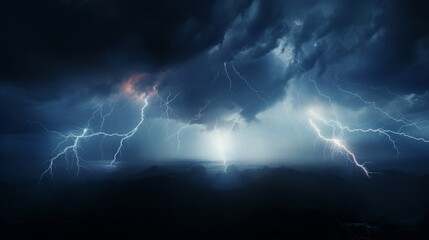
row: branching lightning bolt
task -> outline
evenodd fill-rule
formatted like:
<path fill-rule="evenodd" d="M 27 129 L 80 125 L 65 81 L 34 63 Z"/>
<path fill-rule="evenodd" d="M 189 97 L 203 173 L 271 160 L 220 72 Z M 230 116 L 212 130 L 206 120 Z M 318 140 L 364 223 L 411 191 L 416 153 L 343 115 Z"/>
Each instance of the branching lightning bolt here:
<path fill-rule="evenodd" d="M 400 137 L 408 138 L 408 139 L 425 143 L 429 143 L 429 139 L 422 137 L 417 137 L 403 132 L 395 131 L 389 129 L 377 128 L 365 128 L 367 129 L 359 128 L 352 128 L 348 126 L 344 125 L 338 121 L 329 120 L 325 120 L 322 118 L 318 118 L 327 125 L 334 127 L 337 127 L 343 130 L 345 130 L 349 132 L 372 133 L 377 133 L 386 136 L 391 142 L 393 146 L 399 155 L 399 149 L 396 144 L 392 137 L 394 135 Z"/>
<path fill-rule="evenodd" d="M 261 96 L 262 92 L 261 92 L 253 87 L 245 77 L 239 72 L 237 70 L 233 64 L 231 62 L 231 67 L 236 75 L 242 80 L 243 80 L 249 89 L 254 92 L 254 93 L 259 99 L 263 101 L 267 104 L 268 104 L 268 101 L 263 97 Z"/>
<path fill-rule="evenodd" d="M 103 131 L 106 118 L 110 116 L 113 113 L 114 109 L 114 104 L 117 100 L 118 97 L 116 95 L 110 103 L 110 108 L 108 112 L 104 113 L 104 105 L 101 106 L 99 113 L 101 120 L 99 131 Z M 101 159 L 105 158 L 104 157 L 103 145 L 105 137 L 104 135 L 101 140 L 99 145 L 101 154 Z"/>
<path fill-rule="evenodd" d="M 148 96 L 144 98 L 144 104 L 141 109 L 140 119 L 136 126 L 128 132 L 124 133 L 108 133 L 100 130 L 100 131 L 95 132 L 88 128 L 84 128 L 80 134 L 73 133 L 63 134 L 56 131 L 51 131 L 44 127 L 48 132 L 54 133 L 65 139 L 59 143 L 56 148 L 57 149 L 61 148 L 62 145 L 71 140 L 71 144 L 66 146 L 58 153 L 53 157 L 49 159 L 49 163 L 47 168 L 42 174 L 38 182 L 40 184 L 44 177 L 49 174 L 52 181 L 54 176 L 53 171 L 54 165 L 56 160 L 63 156 L 67 159 L 67 155 L 71 150 L 73 158 L 76 160 L 77 171 L 76 174 L 79 175 L 81 158 L 79 154 L 78 148 L 80 147 L 80 143 L 82 139 L 88 139 L 99 136 L 104 137 L 118 137 L 120 138 L 118 147 L 110 163 L 112 166 L 115 162 L 122 149 L 124 141 L 132 137 L 138 130 L 144 120 L 144 114 L 145 110 L 149 104 L 148 100 Z M 106 116 L 103 113 L 102 116 Z"/>
<path fill-rule="evenodd" d="M 149 129 L 149 133 L 151 131 L 154 126 L 158 123 L 161 118 L 163 118 L 167 120 L 165 124 L 164 129 L 165 134 L 169 135 L 169 126 L 168 126 L 170 118 L 171 118 L 171 114 L 175 114 L 177 112 L 171 107 L 171 103 L 179 96 L 181 92 L 177 92 L 171 99 L 172 94 L 170 90 L 166 98 L 167 99 L 165 99 L 158 94 L 160 93 L 157 93 L 158 98 L 160 102 L 160 109 L 162 109 L 162 111 L 159 119 L 153 123 Z"/>
<path fill-rule="evenodd" d="M 79 141 L 80 139 L 85 137 L 85 135 L 88 131 L 88 129 L 84 127 L 81 134 L 77 135 L 73 134 L 63 135 L 61 136 L 66 137 L 66 140 L 61 143 L 63 143 L 69 139 L 74 137 L 73 144 L 70 145 L 66 147 L 60 152 L 49 160 L 49 164 L 47 169 L 44 171 L 39 179 L 38 184 L 40 184 L 45 175 L 49 173 L 50 176 L 52 181 L 54 180 L 53 169 L 55 160 L 64 155 L 66 157 L 67 152 L 70 150 L 73 152 L 73 156 L 75 157 L 77 166 L 78 168 L 77 174 L 79 174 L 79 170 L 80 166 L 79 167 L 79 162 L 81 158 L 78 153 Z M 50 131 L 49 129 L 49 132 L 57 132 L 55 131 Z"/>
<path fill-rule="evenodd" d="M 202 112 L 206 109 L 210 102 L 208 100 L 205 105 L 199 109 L 199 110 L 195 116 L 189 120 L 186 124 L 181 127 L 172 135 L 169 138 L 176 136 L 177 143 L 176 150 L 177 150 L 176 155 L 180 152 L 181 148 L 181 134 L 183 130 L 187 128 L 194 122 L 200 120 L 202 116 Z"/>
<path fill-rule="evenodd" d="M 358 99 L 359 101 L 373 109 L 388 119 L 393 123 L 398 124 L 399 128 L 395 130 L 383 128 L 354 128 L 344 124 L 339 121 L 338 115 L 334 108 L 334 103 L 331 97 L 321 92 L 319 86 L 315 80 L 308 78 L 308 79 L 313 85 L 318 95 L 326 99 L 335 118 L 334 120 L 327 120 L 313 112 L 311 113 L 311 117 L 315 117 L 319 121 L 333 129 L 332 136 L 331 138 L 323 136 L 318 126 L 312 118 L 309 119 L 310 126 L 317 132 L 317 136 L 333 146 L 338 148 L 350 158 L 353 163 L 364 171 L 367 176 L 369 176 L 369 171 L 365 168 L 364 164 L 360 164 L 357 160 L 355 154 L 336 136 L 335 131 L 340 129 L 340 136 L 343 136 L 344 131 L 351 133 L 375 133 L 383 136 L 387 138 L 396 152 L 396 157 L 398 158 L 400 151 L 397 143 L 394 137 L 399 137 L 406 138 L 410 140 L 417 141 L 425 143 L 429 143 L 429 139 L 422 137 L 418 137 L 403 131 L 405 127 L 414 127 L 419 130 L 423 128 L 419 126 L 420 123 L 413 121 L 409 119 L 394 106 L 399 117 L 394 116 L 382 108 L 374 101 L 367 100 L 358 93 L 345 89 L 336 82 L 331 83 L 341 92 L 350 95 Z M 389 90 L 388 88 L 381 86 L 382 87 L 373 88 L 374 90 L 383 89 L 396 97 L 400 97 L 402 99 L 403 97 Z M 303 72 L 305 75 L 306 71 L 304 67 L 296 60 L 298 66 Z"/>
<path fill-rule="evenodd" d="M 142 108 L 141 107 L 141 112 L 140 116 L 141 116 L 140 120 L 136 126 L 131 130 L 125 134 L 122 134 L 121 137 L 122 137 L 120 141 L 119 147 L 117 149 L 111 162 L 112 165 L 117 159 L 118 154 L 120 153 L 123 145 L 123 142 L 127 139 L 133 136 L 138 130 L 141 124 L 143 123 L 144 119 L 144 114 L 145 110 L 149 103 L 148 102 L 148 98 L 147 96 L 144 100 L 144 104 Z M 105 135 L 104 133 L 100 132 L 100 134 L 104 134 Z"/>
<path fill-rule="evenodd" d="M 347 90 L 343 88 L 338 84 L 334 82 L 333 84 L 341 91 L 345 93 L 349 94 L 357 98 L 362 102 L 368 105 L 372 106 L 372 108 L 379 112 L 391 120 L 397 123 L 402 123 L 404 127 L 404 125 L 408 126 L 412 125 L 418 128 L 418 126 L 413 122 L 405 118 L 397 118 L 391 115 L 386 111 L 379 107 L 375 101 L 369 101 L 365 99 L 360 95 L 354 92 Z"/>
<path fill-rule="evenodd" d="M 326 100 L 334 116 L 334 120 L 326 120 L 320 117 L 316 118 L 326 125 L 332 127 L 332 138 L 329 138 L 322 135 L 318 127 L 314 121 L 310 119 L 310 124 L 316 131 L 319 137 L 334 146 L 338 148 L 350 158 L 355 165 L 363 170 L 368 177 L 369 171 L 364 166 L 364 164 L 360 164 L 357 160 L 355 155 L 346 144 L 342 142 L 338 136 L 342 136 L 344 131 L 352 133 L 376 133 L 386 137 L 390 142 L 398 157 L 400 152 L 399 147 L 394 137 L 401 137 L 420 142 L 428 143 L 429 139 L 422 137 L 418 137 L 403 131 L 405 127 L 413 126 L 417 129 L 423 129 L 418 125 L 420 123 L 410 120 L 396 108 L 397 113 L 400 117 L 396 117 L 391 114 L 378 105 L 375 101 L 370 101 L 355 92 L 343 88 L 338 84 L 334 82 L 332 83 L 337 89 L 343 93 L 351 95 L 355 97 L 393 122 L 400 124 L 399 129 L 395 130 L 382 128 L 353 128 L 343 124 L 339 121 L 338 114 L 334 106 L 334 101 L 329 95 L 322 93 L 316 81 L 308 77 L 308 79 L 313 85 L 318 95 Z M 264 100 L 260 94 L 260 92 L 254 88 L 240 72 L 238 72 L 234 65 L 231 62 L 230 66 L 239 79 L 244 81 L 247 87 L 255 93 L 260 99 Z M 232 84 L 232 79 L 228 71 L 227 62 L 224 62 L 224 66 L 225 72 L 230 84 L 230 91 Z M 297 64 L 304 73 L 306 72 L 305 68 L 297 60 Z M 382 87 L 391 94 L 398 96 L 398 94 L 391 92 L 388 88 Z M 339 130 L 339 134 L 335 131 Z M 221 154 L 222 158 L 225 157 Z"/>
<path fill-rule="evenodd" d="M 264 102 L 268 105 L 269 104 L 267 100 L 267 99 L 262 96 L 264 93 L 260 91 L 253 87 L 249 81 L 236 69 L 233 63 L 230 63 L 229 65 L 230 65 L 232 69 L 236 76 L 242 80 L 245 84 L 260 100 Z M 228 71 L 228 62 L 224 62 L 224 70 L 228 80 L 229 80 L 229 91 L 232 91 L 232 79 Z"/>
<path fill-rule="evenodd" d="M 344 124 L 337 120 L 327 120 L 311 111 L 312 118 L 313 117 L 327 126 L 329 126 L 335 129 L 339 129 L 342 131 L 346 131 L 352 133 L 373 133 L 378 134 L 384 136 L 389 140 L 396 152 L 396 156 L 398 159 L 400 152 L 395 137 L 399 137 L 406 138 L 410 140 L 416 141 L 424 143 L 429 143 L 429 139 L 422 137 L 417 137 L 407 133 L 400 131 L 395 131 L 390 129 L 378 128 L 353 128 Z M 345 144 L 338 145 L 337 138 L 329 138 L 322 136 L 319 129 L 313 120 L 309 118 L 310 124 L 316 131 L 319 137 L 328 142 L 336 144 L 337 146 L 341 146 L 341 149 L 345 151 L 351 158 L 355 165 L 363 169 L 368 176 L 368 170 L 365 168 L 364 170 L 364 164 L 359 164 L 356 160 L 355 155 L 349 150 Z"/>
<path fill-rule="evenodd" d="M 365 173 L 367 177 L 370 177 L 370 172 L 366 169 L 365 164 L 366 163 L 362 163 L 362 164 L 358 162 L 355 155 L 347 146 L 342 140 L 335 138 L 330 138 L 323 136 L 318 126 L 313 122 L 311 118 L 310 117 L 309 122 L 312 127 L 316 132 L 319 138 L 331 144 L 333 150 L 342 152 L 343 153 L 359 168 Z"/>

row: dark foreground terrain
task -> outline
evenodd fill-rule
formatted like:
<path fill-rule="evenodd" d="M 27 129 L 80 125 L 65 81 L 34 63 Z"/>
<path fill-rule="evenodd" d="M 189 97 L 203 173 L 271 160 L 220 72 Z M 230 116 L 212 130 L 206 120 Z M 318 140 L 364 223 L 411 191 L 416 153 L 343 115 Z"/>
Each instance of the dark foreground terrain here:
<path fill-rule="evenodd" d="M 174 239 L 184 238 L 193 239 L 408 239 L 429 239 L 429 175 L 414 176 L 398 172 L 385 172 L 375 175 L 370 179 L 363 177 L 341 177 L 330 174 L 303 172 L 282 168 L 265 168 L 239 171 L 231 166 L 227 172 L 213 175 L 207 174 L 205 167 L 197 166 L 181 172 L 175 171 L 166 167 L 151 167 L 132 177 L 125 179 L 87 180 L 57 183 L 53 186 L 44 185 L 36 189 L 34 183 L 1 183 L 1 232 L 0 239 L 145 239 L 163 238 Z"/>

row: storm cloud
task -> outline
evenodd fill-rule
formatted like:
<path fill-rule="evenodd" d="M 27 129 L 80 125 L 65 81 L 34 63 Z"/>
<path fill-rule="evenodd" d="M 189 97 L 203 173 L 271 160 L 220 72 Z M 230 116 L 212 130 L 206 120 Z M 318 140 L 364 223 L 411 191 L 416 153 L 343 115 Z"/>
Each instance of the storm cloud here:
<path fill-rule="evenodd" d="M 71 95 L 79 98 L 108 95 L 117 89 L 117 85 L 131 74 L 138 72 L 147 72 L 154 76 L 163 75 L 159 90 L 181 92 L 180 97 L 174 104 L 185 117 L 208 99 L 214 98 L 209 107 L 210 111 L 219 112 L 239 108 L 246 119 L 253 119 L 257 113 L 265 109 L 284 96 L 283 89 L 287 81 L 312 70 L 321 82 L 329 78 L 338 77 L 370 86 L 385 86 L 405 94 L 417 91 L 422 94 L 426 88 L 429 43 L 428 32 L 424 27 L 429 23 L 424 11 L 426 3 L 397 1 L 362 1 L 354 3 L 346 3 L 342 1 L 176 1 L 146 1 L 136 2 L 110 1 L 47 1 L 40 3 L 23 1 L 7 1 L 2 5 L 0 51 L 2 52 L 0 78 L 3 87 L 12 87 L 21 89 L 23 97 L 42 102 L 57 100 Z M 232 66 L 236 67 L 258 91 L 262 93 L 266 102 L 259 101 L 233 70 Z M 233 82 L 233 92 L 228 92 L 228 81 L 224 67 L 225 62 Z M 285 65 L 275 64 L 276 55 L 288 59 Z"/>
<path fill-rule="evenodd" d="M 237 140 L 243 148 L 252 144 L 255 156 L 272 154 L 278 159 L 287 156 L 299 157 L 300 153 L 290 155 L 294 151 L 306 151 L 307 141 L 315 133 L 304 128 L 304 133 L 297 133 L 295 124 L 307 121 L 302 115 L 308 107 L 323 101 L 342 113 L 342 120 L 356 125 L 397 127 L 376 108 L 382 108 L 398 120 L 410 117 L 420 123 L 424 123 L 428 115 L 429 38 L 427 10 L 428 3 L 421 1 L 370 1 L 348 2 L 337 0 L 318 1 L 310 0 L 274 1 L 243 0 L 183 1 L 83 1 L 4 1 L 0 9 L 0 75 L 1 123 L 2 144 L 8 142 L 8 137 L 29 134 L 40 134 L 44 129 L 33 122 L 39 122 L 56 130 L 65 131 L 84 126 L 96 106 L 111 99 L 118 94 L 124 81 L 134 76 L 145 76 L 135 84 L 138 89 L 150 89 L 156 86 L 159 99 L 154 99 L 148 113 L 149 121 L 175 121 L 175 127 L 192 120 L 203 106 L 207 105 L 201 117 L 191 122 L 195 132 L 211 131 L 218 120 L 238 133 L 240 129 L 246 129 L 257 137 L 244 133 Z M 359 150 L 368 148 L 370 153 L 387 156 L 369 147 L 375 138 L 359 136 L 352 141 Z M 163 109 L 156 109 L 169 97 L 176 96 L 169 106 L 175 111 L 166 120 Z M 119 121 L 111 126 L 126 126 L 131 120 L 113 116 Z M 270 151 L 255 150 L 261 143 L 266 138 Z M 142 141 L 150 145 L 157 145 L 142 137 Z M 286 133 L 278 130 L 274 126 L 287 129 Z M 381 148 L 391 150 L 390 144 Z M 292 121 L 283 126 L 286 118 Z M 413 129 L 412 134 L 423 132 Z M 302 139 L 295 142 L 295 135 Z M 240 158 L 250 157 L 243 153 Z M 289 144 L 286 152 L 285 141 Z M 415 151 L 417 155 L 425 151 Z"/>

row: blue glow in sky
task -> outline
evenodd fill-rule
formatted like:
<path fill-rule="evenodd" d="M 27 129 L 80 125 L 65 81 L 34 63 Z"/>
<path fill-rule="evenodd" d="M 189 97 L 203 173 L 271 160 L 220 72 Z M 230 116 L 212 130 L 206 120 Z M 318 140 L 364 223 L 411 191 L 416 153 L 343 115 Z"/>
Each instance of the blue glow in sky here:
<path fill-rule="evenodd" d="M 427 16 L 418 2 L 392 1 L 361 1 L 357 3 L 338 1 L 228 1 L 216 0 L 184 4 L 177 0 L 163 6 L 147 1 L 130 6 L 120 1 L 98 2 L 76 2 L 60 1 L 41 4 L 33 3 L 23 6 L 10 2 L 5 5 L 5 19 L 1 26 L 5 33 L 0 43 L 2 54 L 0 77 L 0 95 L 2 102 L 2 123 L 0 127 L 1 167 L 3 176 L 30 177 L 57 171 L 60 176 L 63 172 L 98 171 L 93 163 L 104 161 L 133 165 L 188 160 L 218 162 L 222 167 L 239 162 L 253 164 L 278 164 L 290 166 L 336 166 L 368 171 L 395 168 L 414 170 L 429 167 L 428 163 L 421 163 L 429 154 L 429 88 L 428 84 L 429 34 L 426 28 Z M 22 8 L 34 9 L 24 16 Z"/>

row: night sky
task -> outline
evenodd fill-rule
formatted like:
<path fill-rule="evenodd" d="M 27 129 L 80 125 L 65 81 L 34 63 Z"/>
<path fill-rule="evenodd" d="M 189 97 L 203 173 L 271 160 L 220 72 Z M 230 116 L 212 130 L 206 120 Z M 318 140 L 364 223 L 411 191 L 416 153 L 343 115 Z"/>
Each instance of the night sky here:
<path fill-rule="evenodd" d="M 429 240 L 429 1 L 385 0 L 344 1 L 340 0 L 153 0 L 149 1 L 101 0 L 2 0 L 0 7 L 0 239 L 310 239 Z"/>
<path fill-rule="evenodd" d="M 349 154 L 340 147 L 319 137 L 309 121 L 314 121 L 324 137 L 340 141 L 368 170 L 399 169 L 406 171 L 424 171 L 428 169 L 429 97 L 429 38 L 426 1 L 192 1 L 52 1 L 2 1 L 0 19 L 0 84 L 1 114 L 0 135 L 2 179 L 36 178 L 49 166 L 49 160 L 75 141 L 73 137 L 65 141 L 56 133 L 80 135 L 85 127 L 94 132 L 125 133 L 133 129 L 140 120 L 140 110 L 146 96 L 149 104 L 144 113 L 144 121 L 134 135 L 126 140 L 115 164 L 134 165 L 181 161 L 213 161 L 219 165 L 235 163 L 265 165 L 273 164 L 298 167 L 335 168 L 353 172 L 360 171 Z M 118 137 L 93 137 L 79 141 L 77 146 L 86 175 L 99 171 L 98 163 L 111 161 L 120 142 Z M 63 155 L 55 160 L 54 172 L 77 172 L 76 157 L 70 152 L 67 160 Z M 65 171 L 69 161 L 72 167 Z"/>

